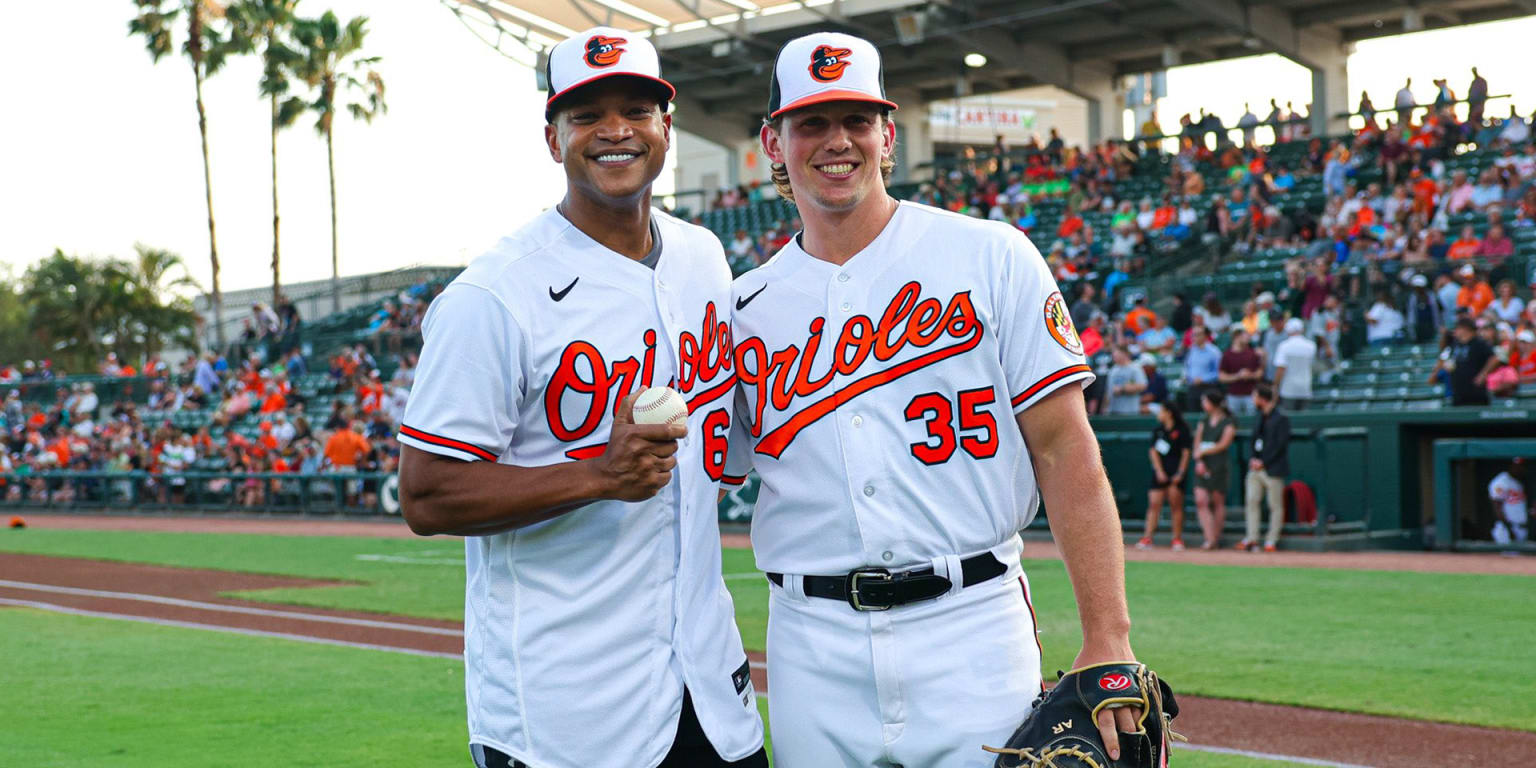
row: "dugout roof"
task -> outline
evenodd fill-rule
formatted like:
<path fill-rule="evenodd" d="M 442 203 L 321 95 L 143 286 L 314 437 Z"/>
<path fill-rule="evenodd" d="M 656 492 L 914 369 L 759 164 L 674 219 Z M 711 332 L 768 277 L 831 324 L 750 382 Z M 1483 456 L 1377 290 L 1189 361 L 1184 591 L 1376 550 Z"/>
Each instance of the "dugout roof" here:
<path fill-rule="evenodd" d="M 963 76 L 967 93 L 980 94 L 1044 84 L 1079 90 L 1076 69 L 1091 68 L 1102 75 L 1136 74 L 1173 66 L 1277 52 L 1309 65 L 1309 50 L 1365 39 L 1536 14 L 1536 0 L 439 0 L 465 18 L 495 28 L 498 46 L 518 45 L 535 54 L 565 36 L 594 25 L 609 25 L 648 35 L 661 53 L 664 74 L 694 106 L 715 118 L 751 125 L 759 118 L 766 101 L 766 75 L 781 43 L 812 30 L 835 29 L 871 39 L 883 50 L 888 90 L 918 94 L 924 102 L 953 98 Z M 984 68 L 965 68 L 961 59 L 972 51 L 988 57 Z"/>

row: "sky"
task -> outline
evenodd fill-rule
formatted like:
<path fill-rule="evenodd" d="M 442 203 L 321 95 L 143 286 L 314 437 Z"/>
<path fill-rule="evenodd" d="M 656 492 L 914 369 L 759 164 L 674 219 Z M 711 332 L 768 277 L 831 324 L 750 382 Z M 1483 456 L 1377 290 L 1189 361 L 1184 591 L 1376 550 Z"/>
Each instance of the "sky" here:
<path fill-rule="evenodd" d="M 152 63 L 140 40 L 126 35 L 133 5 L 127 0 L 13 3 L 0 30 L 0 97 L 9 109 L 0 125 L 0 266 L 18 274 L 57 248 L 78 255 L 129 256 L 136 242 L 181 253 L 196 281 L 209 288 L 208 238 L 191 71 L 182 57 Z M 437 0 L 303 0 L 300 13 L 317 15 L 328 7 L 344 18 L 367 13 L 371 20 L 366 50 L 380 56 L 390 112 L 370 124 L 338 119 L 336 133 L 340 269 L 345 276 L 420 264 L 463 264 L 563 195 L 563 176 L 543 145 L 542 99 L 531 70 L 483 44 Z M 205 84 L 222 288 L 232 290 L 270 284 L 271 196 L 267 105 L 257 94 L 258 64 L 248 57 L 236 60 Z M 1363 86 L 1379 106 L 1390 103 L 1405 74 L 1412 76 L 1421 102 L 1432 99 L 1432 78 L 1448 75 L 1456 92 L 1464 94 L 1470 65 L 1478 64 L 1495 94 L 1513 92 L 1524 115 L 1536 106 L 1536 79 L 1529 76 L 1529 41 L 1536 38 L 1536 17 L 1359 43 L 1350 61 L 1351 105 Z M 278 146 L 284 282 L 321 279 L 330 275 L 329 208 L 324 144 L 307 118 L 280 135 Z M 1246 101 L 1310 101 L 1307 71 L 1279 57 L 1263 56 L 1170 70 L 1162 114 L 1165 122 L 1205 105 L 1232 124 Z M 1507 114 L 1508 100 L 1490 106 L 1489 114 Z"/>

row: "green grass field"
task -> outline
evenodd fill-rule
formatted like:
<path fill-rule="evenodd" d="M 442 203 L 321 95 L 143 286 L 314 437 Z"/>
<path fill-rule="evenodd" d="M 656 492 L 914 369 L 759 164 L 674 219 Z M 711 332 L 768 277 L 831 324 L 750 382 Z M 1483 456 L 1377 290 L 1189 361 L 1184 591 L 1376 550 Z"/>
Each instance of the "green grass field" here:
<path fill-rule="evenodd" d="M 295 758 L 277 764 L 350 765 L 457 764 L 463 753 L 461 674 L 456 662 L 14 610 L 0 610 L 0 657 L 9 660 L 0 687 L 27 694 L 0 697 L 0 722 L 38 722 L 18 743 L 25 765 L 68 765 L 65 733 L 78 734 L 81 708 L 110 727 L 91 749 L 121 749 L 105 765 L 244 765 L 256 762 L 198 762 L 189 756 L 206 752 L 153 735 L 145 723 L 167 721 L 187 738 L 236 743 L 292 729 Z M 1221 567 L 1160 563 L 1130 563 L 1128 577 L 1137 653 L 1185 693 L 1536 730 L 1536 702 L 1508 697 L 1509 659 L 1529 658 L 1529 627 L 1536 625 L 1529 577 Z M 243 592 L 250 599 L 456 620 L 463 602 L 458 540 L 379 539 L 31 530 L 0 534 L 0 550 L 347 580 L 346 586 Z M 1049 672 L 1068 666 L 1079 642 L 1075 606 L 1060 562 L 1027 561 Z M 766 588 L 761 580 L 730 579 L 746 644 L 761 650 L 766 626 Z M 1185 751 L 1179 764 L 1199 766 L 1260 765 L 1246 758 Z M 725 550 L 726 574 L 755 573 L 749 551 Z M 169 759 L 134 761 L 157 750 L 173 749 Z M 330 728 L 327 715 L 347 713 L 344 727 Z M 380 755 L 427 754 L 422 760 L 390 760 Z M 334 739 L 337 730 L 369 735 L 367 739 Z M 378 736 L 402 731 L 402 747 Z M 380 680 L 388 680 L 390 696 L 378 696 Z"/>

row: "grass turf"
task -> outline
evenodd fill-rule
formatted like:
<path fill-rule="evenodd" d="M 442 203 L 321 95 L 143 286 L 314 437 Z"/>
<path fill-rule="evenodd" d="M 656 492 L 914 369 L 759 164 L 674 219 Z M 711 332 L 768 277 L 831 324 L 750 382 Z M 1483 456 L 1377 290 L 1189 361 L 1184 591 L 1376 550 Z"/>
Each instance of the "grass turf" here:
<path fill-rule="evenodd" d="M 6 659 L 0 722 L 7 722 L 4 763 L 39 768 L 66 768 L 85 764 L 126 768 L 266 768 L 271 765 L 345 767 L 468 765 L 464 726 L 461 665 L 456 661 L 48 613 L 27 609 L 0 609 L 0 656 Z M 1186 768 L 1271 768 L 1289 764 L 1227 755 L 1181 751 L 1176 762 Z M 766 720 L 766 701 L 758 701 Z"/>
<path fill-rule="evenodd" d="M 1528 599 L 1533 579 L 1507 576 L 1204 566 L 1166 563 L 1129 563 L 1127 577 L 1136 652 L 1185 693 L 1530 730 L 1536 730 L 1536 701 L 1508 697 L 1509 660 L 1528 657 L 1527 627 L 1536 626 L 1536 605 Z M 463 567 L 448 564 L 458 551 L 454 541 L 31 530 L 0 536 L 2 550 L 362 581 L 357 585 L 244 593 L 251 599 L 454 619 L 461 615 Z M 1081 640 L 1069 583 L 1059 561 L 1026 561 L 1041 627 L 1047 674 L 1069 667 Z M 753 578 L 729 579 L 746 646 L 761 651 L 766 630 L 767 594 L 763 581 Z M 726 574 L 755 573 L 749 551 L 725 550 Z M 357 555 L 385 555 L 389 560 L 358 560 Z"/>

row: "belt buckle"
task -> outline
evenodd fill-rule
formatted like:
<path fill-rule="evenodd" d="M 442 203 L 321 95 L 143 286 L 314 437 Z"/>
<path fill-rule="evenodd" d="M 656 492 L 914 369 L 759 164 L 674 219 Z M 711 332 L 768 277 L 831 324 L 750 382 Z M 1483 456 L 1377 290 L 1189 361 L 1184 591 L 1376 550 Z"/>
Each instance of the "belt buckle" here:
<path fill-rule="evenodd" d="M 885 611 L 891 609 L 892 605 L 874 606 L 868 606 L 862 603 L 859 598 L 859 584 L 863 581 L 870 581 L 889 582 L 893 580 L 890 571 L 884 568 L 876 567 L 869 567 L 852 570 L 847 576 L 847 601 L 855 611 L 865 612 Z"/>

